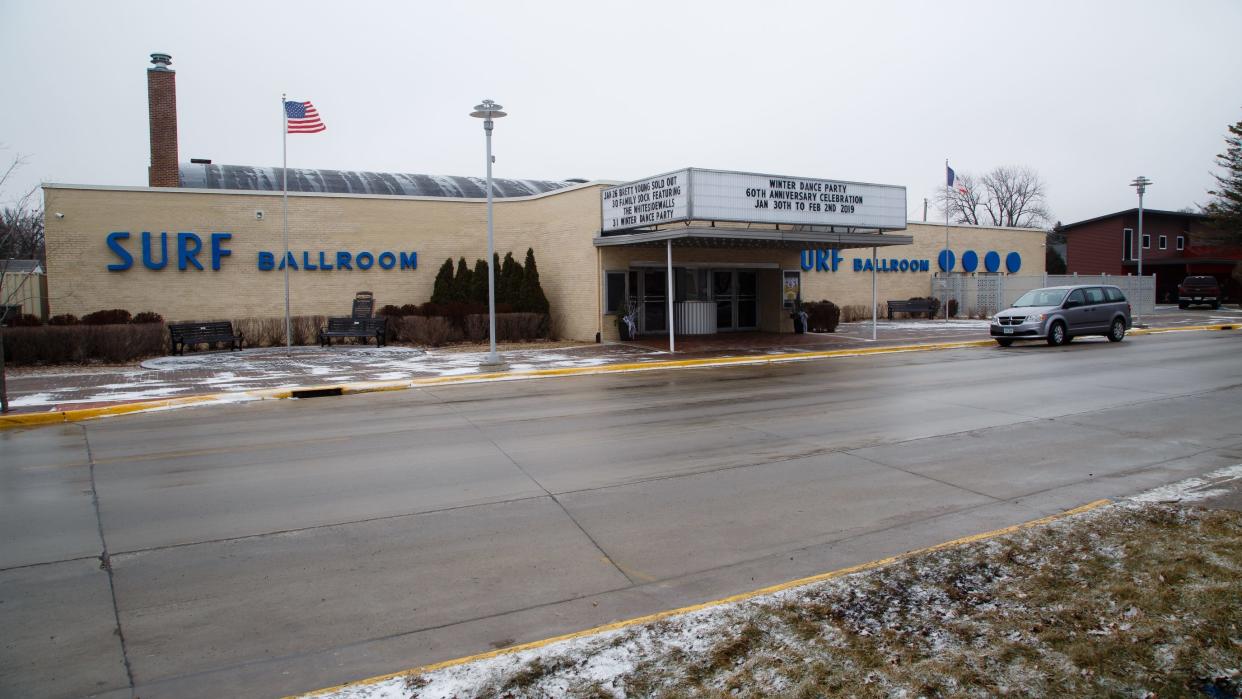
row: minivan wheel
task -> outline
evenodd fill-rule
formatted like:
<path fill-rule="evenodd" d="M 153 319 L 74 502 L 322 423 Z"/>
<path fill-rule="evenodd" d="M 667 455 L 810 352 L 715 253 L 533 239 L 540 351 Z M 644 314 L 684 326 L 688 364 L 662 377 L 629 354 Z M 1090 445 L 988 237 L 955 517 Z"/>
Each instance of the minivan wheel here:
<path fill-rule="evenodd" d="M 1065 344 L 1067 340 L 1067 336 L 1064 323 L 1060 321 L 1055 321 L 1048 331 L 1047 340 L 1048 345 L 1053 346 L 1059 346 Z"/>
<path fill-rule="evenodd" d="M 1008 347 L 1013 344 L 1013 340 L 1006 338 L 997 338 L 996 341 L 1000 347 Z"/>
<path fill-rule="evenodd" d="M 1119 318 L 1113 321 L 1108 336 L 1109 341 L 1114 342 L 1120 342 L 1124 338 L 1126 329 L 1124 321 Z"/>

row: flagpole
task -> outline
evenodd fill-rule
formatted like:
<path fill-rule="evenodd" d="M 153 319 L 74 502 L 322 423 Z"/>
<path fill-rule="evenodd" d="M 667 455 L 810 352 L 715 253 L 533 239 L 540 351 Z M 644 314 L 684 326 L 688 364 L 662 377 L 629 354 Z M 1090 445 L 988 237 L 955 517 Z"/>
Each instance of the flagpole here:
<path fill-rule="evenodd" d="M 951 278 L 951 269 L 952 267 L 949 249 L 949 212 L 951 189 L 946 177 L 945 220 L 945 240 L 944 255 L 946 282 L 946 290 L 949 286 Z M 946 326 L 949 322 L 949 301 L 951 297 L 951 293 L 945 294 L 944 309 L 944 316 Z M 946 176 L 949 169 L 947 158 L 945 162 Z"/>
<path fill-rule="evenodd" d="M 284 293 L 286 344 L 287 354 L 291 354 L 291 331 L 290 294 L 288 260 L 289 256 L 288 243 L 288 200 L 287 177 L 287 145 L 288 117 L 286 109 L 286 95 L 282 93 L 282 105 L 281 109 L 282 119 L 282 194 L 283 232 L 283 252 L 281 266 L 284 272 Z"/>

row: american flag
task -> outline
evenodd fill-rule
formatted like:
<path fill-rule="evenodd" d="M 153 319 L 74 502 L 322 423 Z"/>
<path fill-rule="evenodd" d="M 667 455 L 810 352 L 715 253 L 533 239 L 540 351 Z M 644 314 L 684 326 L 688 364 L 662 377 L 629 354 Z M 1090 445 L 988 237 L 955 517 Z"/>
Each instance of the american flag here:
<path fill-rule="evenodd" d="M 326 128 L 320 118 L 317 110 L 311 102 L 285 101 L 285 107 L 287 122 L 287 133 L 316 133 L 324 131 Z"/>

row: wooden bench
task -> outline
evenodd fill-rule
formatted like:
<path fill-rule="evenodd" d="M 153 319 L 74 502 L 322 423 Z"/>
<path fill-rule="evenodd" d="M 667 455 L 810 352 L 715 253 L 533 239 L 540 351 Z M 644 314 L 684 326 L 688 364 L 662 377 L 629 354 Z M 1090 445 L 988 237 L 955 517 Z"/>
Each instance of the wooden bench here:
<path fill-rule="evenodd" d="M 387 318 L 382 316 L 375 318 L 329 317 L 326 326 L 319 331 L 320 346 L 330 346 L 332 338 L 345 338 L 354 337 L 368 340 L 374 336 L 378 347 L 385 346 L 386 324 Z"/>
<path fill-rule="evenodd" d="M 932 304 L 926 300 L 920 300 L 916 301 L 887 301 L 887 316 L 888 320 L 893 320 L 895 313 L 906 313 L 911 315 L 924 314 L 930 319 L 933 311 Z"/>
<path fill-rule="evenodd" d="M 244 337 L 239 333 L 235 333 L 229 321 L 219 321 L 217 322 L 191 323 L 168 323 L 171 341 L 171 347 L 174 354 L 182 354 L 187 346 L 192 348 L 196 345 L 202 343 L 210 344 L 218 342 L 229 342 L 231 350 L 241 351 Z"/>

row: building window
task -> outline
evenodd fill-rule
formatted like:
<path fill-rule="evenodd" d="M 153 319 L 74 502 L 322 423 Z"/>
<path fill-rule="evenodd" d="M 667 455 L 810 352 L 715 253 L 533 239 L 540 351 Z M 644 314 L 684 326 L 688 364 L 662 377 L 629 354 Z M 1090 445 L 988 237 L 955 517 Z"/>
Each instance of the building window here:
<path fill-rule="evenodd" d="M 1176 250 L 1181 251 L 1185 250 L 1185 236 L 1179 235 L 1176 239 Z"/>
<path fill-rule="evenodd" d="M 1123 261 L 1134 260 L 1133 245 L 1133 230 L 1129 228 L 1123 229 Z"/>
<path fill-rule="evenodd" d="M 625 271 L 609 271 L 605 273 L 605 314 L 613 314 L 619 311 L 623 303 L 625 297 L 626 275 Z"/>
<path fill-rule="evenodd" d="M 1158 249 L 1163 250 L 1167 249 L 1167 235 L 1158 235 Z"/>
<path fill-rule="evenodd" d="M 1150 234 L 1142 234 L 1142 249 L 1150 249 L 1151 245 L 1151 238 Z"/>

